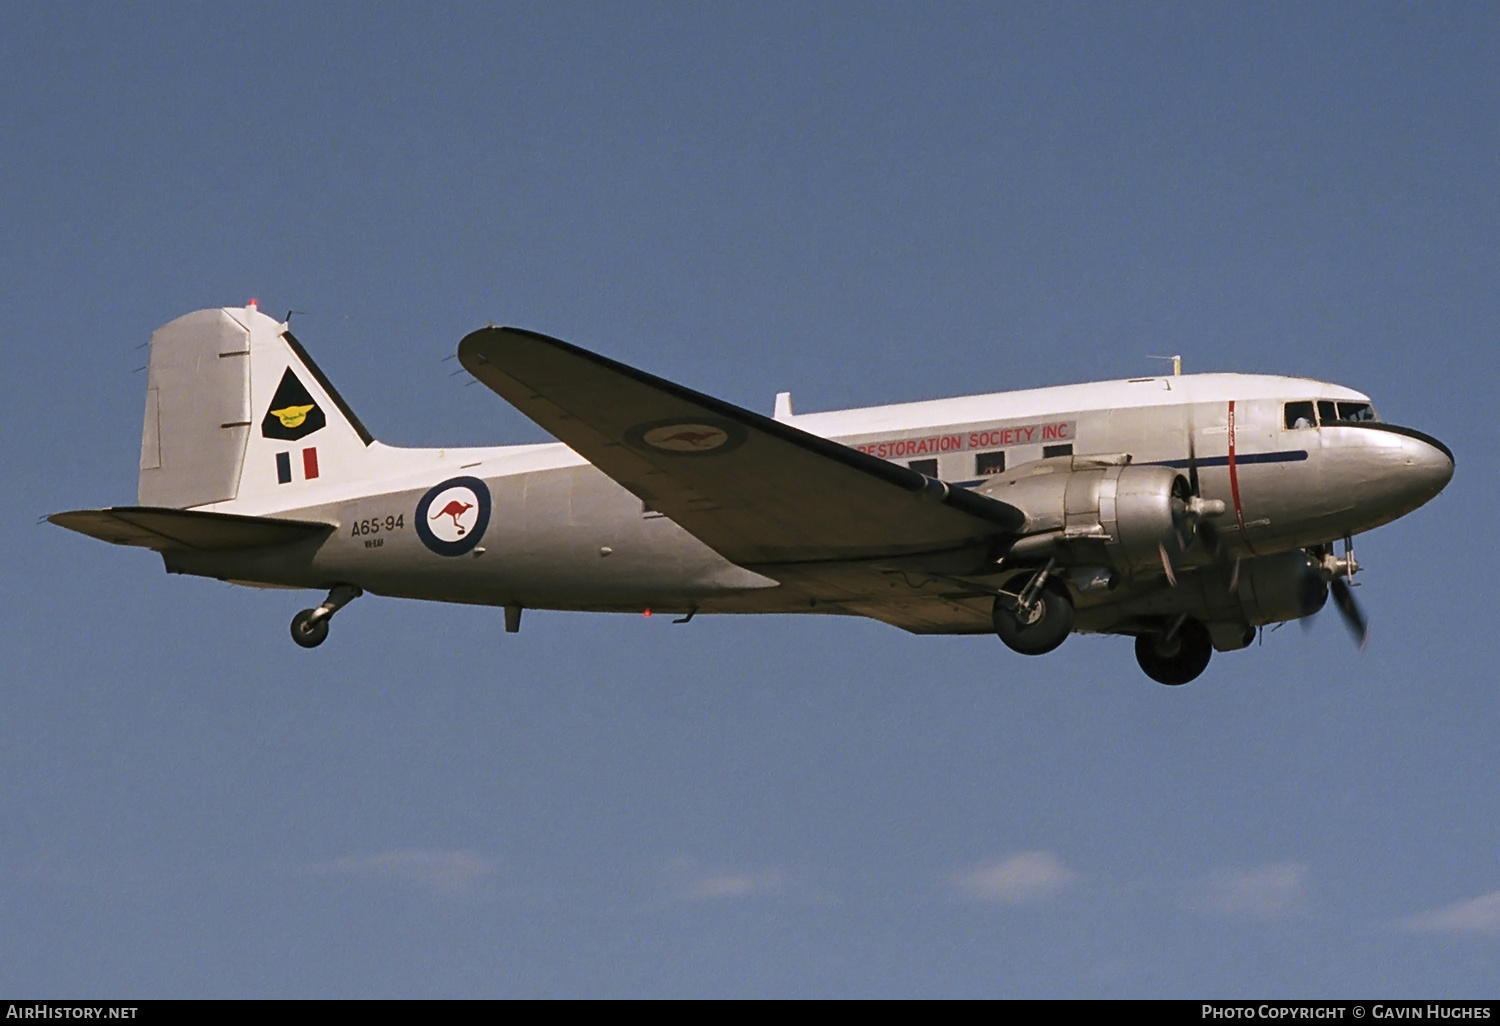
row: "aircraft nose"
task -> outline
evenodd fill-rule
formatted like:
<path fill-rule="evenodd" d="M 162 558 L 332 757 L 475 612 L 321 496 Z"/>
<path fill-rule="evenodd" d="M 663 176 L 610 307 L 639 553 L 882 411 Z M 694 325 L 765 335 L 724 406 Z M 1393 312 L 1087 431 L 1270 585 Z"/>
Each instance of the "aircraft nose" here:
<path fill-rule="evenodd" d="M 1426 502 L 1442 491 L 1454 475 L 1455 461 L 1451 450 L 1437 438 L 1409 429 L 1402 429 L 1403 489 L 1410 498 L 1413 508 Z"/>
<path fill-rule="evenodd" d="M 1454 474 L 1454 460 L 1451 450 L 1439 440 L 1414 429 L 1383 423 L 1366 423 L 1340 433 L 1339 445 L 1342 450 L 1339 471 L 1323 483 L 1342 510 L 1360 510 L 1361 531 L 1411 513 L 1439 494 Z"/>

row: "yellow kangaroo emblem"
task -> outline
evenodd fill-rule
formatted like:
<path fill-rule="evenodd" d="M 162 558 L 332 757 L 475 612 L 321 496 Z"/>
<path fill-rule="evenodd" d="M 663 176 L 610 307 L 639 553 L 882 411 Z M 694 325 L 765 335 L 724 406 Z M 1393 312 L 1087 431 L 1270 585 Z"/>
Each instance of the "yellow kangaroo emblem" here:
<path fill-rule="evenodd" d="M 270 413 L 278 418 L 281 424 L 288 429 L 294 429 L 302 425 L 309 411 L 315 407 L 312 403 L 307 405 L 292 405 L 279 410 L 271 410 Z"/>

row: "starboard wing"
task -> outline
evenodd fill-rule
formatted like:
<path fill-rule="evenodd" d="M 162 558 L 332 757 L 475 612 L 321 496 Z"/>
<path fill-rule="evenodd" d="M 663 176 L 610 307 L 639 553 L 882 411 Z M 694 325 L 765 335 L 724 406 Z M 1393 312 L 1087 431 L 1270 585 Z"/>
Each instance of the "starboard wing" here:
<path fill-rule="evenodd" d="M 1015 536 L 1025 519 L 1013 506 L 972 493 L 649 374 L 553 338 L 520 329 L 490 327 L 468 334 L 459 345 L 458 358 L 471 374 L 631 492 L 732 561 L 744 565 L 866 559 L 959 549 Z"/>
<path fill-rule="evenodd" d="M 110 543 L 148 548 L 158 551 L 190 550 L 201 551 L 225 551 L 285 544 L 313 537 L 332 530 L 334 525 L 316 522 L 155 507 L 115 507 L 105 509 L 62 512 L 46 517 L 51 523 Z"/>

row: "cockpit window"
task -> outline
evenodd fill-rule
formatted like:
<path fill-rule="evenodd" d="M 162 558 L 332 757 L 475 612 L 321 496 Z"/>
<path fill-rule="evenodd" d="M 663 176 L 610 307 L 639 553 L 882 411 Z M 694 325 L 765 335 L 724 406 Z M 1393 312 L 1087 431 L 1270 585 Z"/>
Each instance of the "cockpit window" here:
<path fill-rule="evenodd" d="M 1342 423 L 1359 423 L 1374 422 L 1378 420 L 1370 402 L 1318 400 L 1289 402 L 1285 404 L 1284 423 L 1288 430 L 1311 428 L 1321 424 L 1326 426 Z"/>
<path fill-rule="evenodd" d="M 1371 405 L 1363 402 L 1337 402 L 1338 421 L 1356 423 L 1373 422 L 1377 419 Z"/>

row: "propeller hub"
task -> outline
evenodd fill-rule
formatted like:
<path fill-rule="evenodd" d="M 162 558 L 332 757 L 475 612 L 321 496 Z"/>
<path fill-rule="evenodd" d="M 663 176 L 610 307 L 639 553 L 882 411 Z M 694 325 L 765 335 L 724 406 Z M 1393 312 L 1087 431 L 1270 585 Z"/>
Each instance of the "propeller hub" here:
<path fill-rule="evenodd" d="M 1326 580 L 1331 581 L 1335 579 L 1342 578 L 1351 580 L 1362 568 L 1352 552 L 1347 553 L 1342 557 L 1335 556 L 1332 552 L 1324 553 L 1318 564 L 1318 568 Z"/>
<path fill-rule="evenodd" d="M 1193 495 L 1185 505 L 1185 511 L 1188 516 L 1196 520 L 1200 520 L 1221 515 L 1225 513 L 1227 509 L 1225 502 L 1220 499 L 1205 499 L 1198 495 Z"/>

